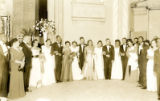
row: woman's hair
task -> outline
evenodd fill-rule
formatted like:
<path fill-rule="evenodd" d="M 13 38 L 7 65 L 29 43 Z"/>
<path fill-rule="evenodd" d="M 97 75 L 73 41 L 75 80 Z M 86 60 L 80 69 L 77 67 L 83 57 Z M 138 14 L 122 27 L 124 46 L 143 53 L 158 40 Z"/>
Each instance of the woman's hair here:
<path fill-rule="evenodd" d="M 49 39 L 47 39 L 45 42 L 52 41 Z"/>
<path fill-rule="evenodd" d="M 150 47 L 151 44 L 149 40 L 145 40 L 145 43 L 148 43 Z"/>
<path fill-rule="evenodd" d="M 129 46 L 128 42 L 132 43 L 133 46 L 133 40 L 132 39 L 128 39 L 127 42 L 128 47 Z"/>
<path fill-rule="evenodd" d="M 132 39 L 128 39 L 127 42 L 127 43 L 130 42 L 133 44 L 133 43 Z"/>
<path fill-rule="evenodd" d="M 74 42 L 77 46 L 77 42 L 75 41 L 73 41 L 72 44 L 74 44 Z"/>
<path fill-rule="evenodd" d="M 121 43 L 119 39 L 118 39 L 114 41 L 116 42 L 114 43 L 118 42 L 120 46 L 121 44 Z"/>
<path fill-rule="evenodd" d="M 98 45 L 98 43 L 102 43 L 102 41 L 100 39 L 97 43 Z"/>
<path fill-rule="evenodd" d="M 157 40 L 158 39 L 153 38 L 155 39 L 152 39 L 150 43 L 150 47 L 152 47 L 153 49 L 152 42 L 156 41 L 155 42 L 156 44 Z"/>
<path fill-rule="evenodd" d="M 89 46 L 89 42 L 92 42 L 92 46 L 93 45 L 93 41 L 92 40 L 88 40 L 87 43 L 88 47 Z"/>
<path fill-rule="evenodd" d="M 34 39 L 32 43 L 32 46 L 34 46 L 35 42 L 39 40 L 35 39 Z"/>
<path fill-rule="evenodd" d="M 69 44 L 70 46 L 70 42 L 69 41 L 65 41 L 65 46 L 68 42 Z"/>

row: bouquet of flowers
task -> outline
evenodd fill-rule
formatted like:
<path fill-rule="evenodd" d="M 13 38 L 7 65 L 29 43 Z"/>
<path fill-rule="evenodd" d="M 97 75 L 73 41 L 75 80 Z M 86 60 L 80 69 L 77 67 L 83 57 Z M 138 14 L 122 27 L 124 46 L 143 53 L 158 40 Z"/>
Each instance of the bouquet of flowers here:
<path fill-rule="evenodd" d="M 35 30 L 40 32 L 40 36 L 41 35 L 45 32 L 50 33 L 54 33 L 55 31 L 55 22 L 53 21 L 49 21 L 46 19 L 41 19 L 40 21 L 36 21 L 36 23 L 33 27 Z"/>

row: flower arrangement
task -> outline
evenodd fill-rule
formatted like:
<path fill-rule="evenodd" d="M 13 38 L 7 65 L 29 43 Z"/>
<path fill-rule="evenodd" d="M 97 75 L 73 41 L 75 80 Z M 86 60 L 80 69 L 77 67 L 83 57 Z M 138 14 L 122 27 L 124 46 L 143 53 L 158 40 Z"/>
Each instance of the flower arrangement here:
<path fill-rule="evenodd" d="M 41 19 L 40 21 L 36 21 L 35 25 L 33 27 L 36 31 L 40 31 L 39 32 L 40 37 L 44 32 L 49 33 L 54 33 L 55 31 L 55 22 L 53 21 L 49 21 L 46 19 Z"/>

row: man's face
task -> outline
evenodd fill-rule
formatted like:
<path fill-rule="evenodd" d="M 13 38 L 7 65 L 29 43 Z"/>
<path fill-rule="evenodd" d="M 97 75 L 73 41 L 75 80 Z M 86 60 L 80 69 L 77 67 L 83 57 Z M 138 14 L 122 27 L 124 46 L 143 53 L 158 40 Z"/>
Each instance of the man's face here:
<path fill-rule="evenodd" d="M 59 36 L 57 39 L 58 42 L 61 42 L 61 38 Z"/>
<path fill-rule="evenodd" d="M 80 39 L 80 43 L 83 44 L 85 43 L 85 40 L 84 39 Z"/>
<path fill-rule="evenodd" d="M 160 48 L 160 39 L 158 39 L 157 42 L 157 47 Z"/>
<path fill-rule="evenodd" d="M 19 43 L 22 43 L 23 42 L 23 38 L 18 38 Z"/>
<path fill-rule="evenodd" d="M 122 39 L 122 43 L 125 44 L 126 44 L 126 39 Z"/>
<path fill-rule="evenodd" d="M 138 41 L 138 39 L 134 39 L 134 42 L 137 43 Z"/>
<path fill-rule="evenodd" d="M 142 43 L 143 41 L 143 39 L 141 37 L 138 39 L 139 43 Z"/>
<path fill-rule="evenodd" d="M 106 45 L 110 45 L 110 40 L 106 40 Z"/>

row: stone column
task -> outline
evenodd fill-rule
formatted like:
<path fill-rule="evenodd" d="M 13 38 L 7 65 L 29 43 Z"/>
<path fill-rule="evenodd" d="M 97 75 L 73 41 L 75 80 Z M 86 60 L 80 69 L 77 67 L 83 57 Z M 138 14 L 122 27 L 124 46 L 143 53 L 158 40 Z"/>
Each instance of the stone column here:
<path fill-rule="evenodd" d="M 63 9 L 64 5 L 63 4 L 63 0 L 55 0 L 55 6 L 54 4 L 55 8 L 55 16 L 56 30 L 56 34 L 60 35 L 61 37 L 62 35 L 62 39 L 64 37 L 63 34 L 63 29 L 64 31 L 63 26 Z"/>
<path fill-rule="evenodd" d="M 55 0 L 49 0 L 47 1 L 48 13 L 48 20 L 51 21 L 55 21 Z"/>

